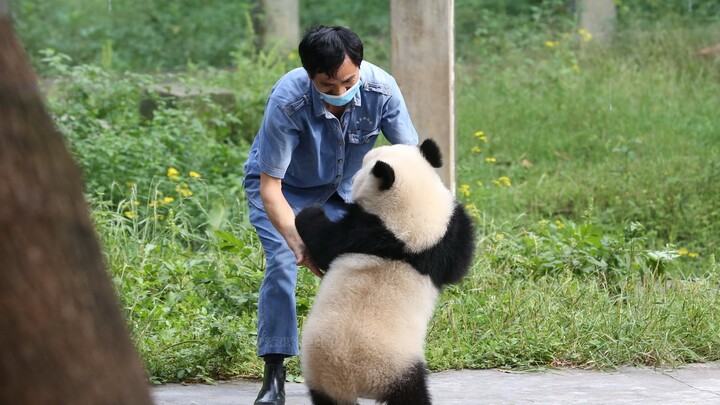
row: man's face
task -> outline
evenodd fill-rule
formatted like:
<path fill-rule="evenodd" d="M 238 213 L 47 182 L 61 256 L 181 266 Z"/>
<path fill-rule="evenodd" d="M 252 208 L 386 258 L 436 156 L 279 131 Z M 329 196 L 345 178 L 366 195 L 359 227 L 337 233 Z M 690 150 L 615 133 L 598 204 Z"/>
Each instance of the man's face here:
<path fill-rule="evenodd" d="M 353 64 L 350 58 L 346 57 L 344 61 L 339 68 L 335 77 L 331 77 L 324 73 L 318 73 L 312 80 L 318 91 L 331 95 L 341 95 L 351 88 L 360 79 L 359 72 L 359 67 Z"/>

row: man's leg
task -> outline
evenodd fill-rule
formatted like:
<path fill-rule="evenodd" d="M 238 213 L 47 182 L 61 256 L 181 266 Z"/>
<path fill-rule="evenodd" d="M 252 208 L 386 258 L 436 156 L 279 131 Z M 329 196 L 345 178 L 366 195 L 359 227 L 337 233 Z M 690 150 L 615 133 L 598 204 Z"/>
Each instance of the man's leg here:
<path fill-rule="evenodd" d="M 260 291 L 258 303 L 258 355 L 265 359 L 264 383 L 255 404 L 260 405 L 272 404 L 277 405 L 284 405 L 284 386 L 285 370 L 283 364 L 283 358 L 299 354 L 295 292 L 297 277 L 296 258 L 283 238 L 270 222 L 265 212 L 249 203 L 250 221 L 256 230 L 266 255 L 266 271 Z M 323 206 L 331 220 L 338 220 L 347 210 L 347 205 L 336 193 Z"/>
<path fill-rule="evenodd" d="M 297 273 L 296 258 L 282 237 L 272 225 L 264 211 L 250 204 L 250 222 L 254 225 L 264 250 L 266 258 L 266 270 L 258 300 L 258 355 L 264 358 L 266 363 L 263 387 L 260 392 L 255 404 L 260 405 L 284 405 L 284 388 L 285 370 L 282 362 L 285 357 L 299 355 L 295 292 Z"/>

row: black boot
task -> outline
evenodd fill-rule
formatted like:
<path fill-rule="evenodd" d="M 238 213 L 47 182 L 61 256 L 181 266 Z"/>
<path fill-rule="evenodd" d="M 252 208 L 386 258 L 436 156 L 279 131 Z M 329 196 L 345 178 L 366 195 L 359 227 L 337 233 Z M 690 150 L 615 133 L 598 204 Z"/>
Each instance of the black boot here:
<path fill-rule="evenodd" d="M 285 405 L 285 395 L 284 386 L 286 371 L 285 367 L 281 364 L 280 365 L 266 364 L 264 371 L 264 378 L 263 385 L 253 405 Z"/>

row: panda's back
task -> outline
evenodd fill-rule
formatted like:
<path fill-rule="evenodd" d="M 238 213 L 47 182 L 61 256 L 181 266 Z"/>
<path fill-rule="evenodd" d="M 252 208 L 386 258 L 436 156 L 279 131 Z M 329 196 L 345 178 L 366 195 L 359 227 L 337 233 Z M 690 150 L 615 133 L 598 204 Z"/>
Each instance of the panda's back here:
<path fill-rule="evenodd" d="M 405 262 L 384 259 L 374 256 L 358 254 L 345 254 L 334 260 L 321 284 L 310 314 L 304 326 L 301 354 L 303 373 L 309 388 L 321 388 L 325 392 L 352 400 L 353 395 L 372 396 L 384 391 L 392 380 L 409 368 L 423 361 L 423 346 L 428 323 L 432 315 L 438 291 L 430 279 Z"/>

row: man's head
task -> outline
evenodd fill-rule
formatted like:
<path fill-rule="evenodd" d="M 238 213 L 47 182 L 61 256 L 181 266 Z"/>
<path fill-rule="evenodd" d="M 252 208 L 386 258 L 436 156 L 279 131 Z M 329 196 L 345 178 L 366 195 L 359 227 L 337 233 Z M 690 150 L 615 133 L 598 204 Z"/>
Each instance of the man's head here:
<path fill-rule="evenodd" d="M 347 57 L 358 69 L 363 59 L 363 44 L 359 37 L 352 31 L 346 28 L 338 26 L 333 27 L 319 26 L 308 30 L 299 45 L 298 51 L 302 63 L 310 78 L 314 79 L 317 74 L 321 73 L 330 78 L 336 78 L 339 69 Z"/>

